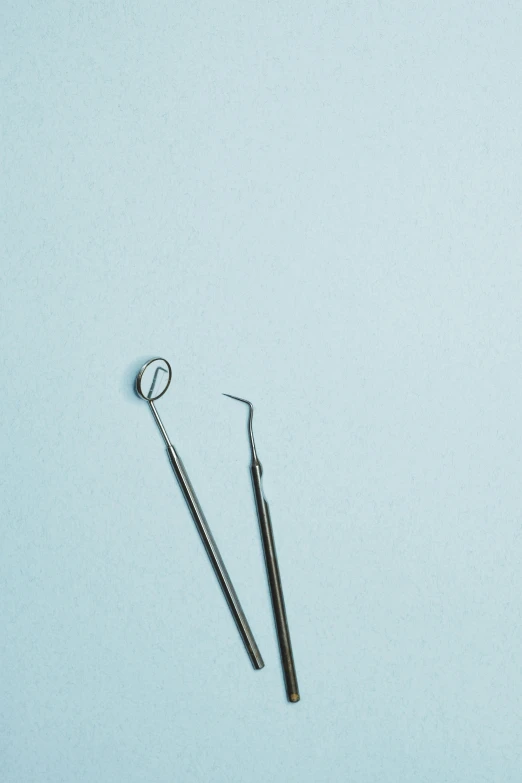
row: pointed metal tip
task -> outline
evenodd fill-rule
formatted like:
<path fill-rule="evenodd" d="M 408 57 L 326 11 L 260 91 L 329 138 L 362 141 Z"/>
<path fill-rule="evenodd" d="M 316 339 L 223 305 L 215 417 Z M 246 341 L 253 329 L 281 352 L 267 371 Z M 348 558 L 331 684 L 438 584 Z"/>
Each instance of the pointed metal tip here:
<path fill-rule="evenodd" d="M 253 404 L 249 401 L 243 398 L 238 397 L 227 393 L 222 393 L 223 395 L 228 397 L 244 403 L 248 405 L 250 409 L 249 413 L 249 417 L 248 426 L 251 449 L 252 457 L 253 462 L 257 463 L 257 456 L 254 439 L 252 425 L 253 416 L 254 408 Z"/>
<path fill-rule="evenodd" d="M 240 398 L 236 396 L 226 393 L 222 393 L 223 395 L 236 400 L 244 403 L 250 406 L 251 410 L 253 411 L 254 409 L 253 404 L 249 401 L 243 398 Z"/>

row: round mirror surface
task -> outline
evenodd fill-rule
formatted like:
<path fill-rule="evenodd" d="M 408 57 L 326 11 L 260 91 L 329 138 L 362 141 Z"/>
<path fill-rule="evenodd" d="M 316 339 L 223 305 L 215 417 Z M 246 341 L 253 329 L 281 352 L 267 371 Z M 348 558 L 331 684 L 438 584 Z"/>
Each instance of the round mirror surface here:
<path fill-rule="evenodd" d="M 136 389 L 139 395 L 144 399 L 151 401 L 155 400 L 162 396 L 167 390 L 171 380 L 172 371 L 170 365 L 166 360 L 160 358 L 156 358 L 150 360 L 143 366 L 138 374 L 136 381 Z"/>

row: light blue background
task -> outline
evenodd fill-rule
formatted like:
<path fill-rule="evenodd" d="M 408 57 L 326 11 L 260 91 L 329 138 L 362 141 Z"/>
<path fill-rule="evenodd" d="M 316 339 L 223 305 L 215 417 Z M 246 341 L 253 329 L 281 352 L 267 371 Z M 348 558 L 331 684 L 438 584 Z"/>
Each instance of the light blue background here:
<path fill-rule="evenodd" d="M 487 783 L 521 781 L 522 679 L 522 475 L 521 54 L 522 10 L 508 0 L 440 2 L 56 2 L 3 4 L 3 172 L 1 324 L 1 730 L 1 783 L 298 783 Z M 171 471 L 152 417 L 132 391 L 132 378 L 143 359 L 164 354 L 174 366 L 173 386 L 158 407 L 191 476 L 267 663 L 263 672 L 252 671 Z M 285 700 L 249 478 L 245 411 L 220 392 L 249 396 L 257 406 L 255 428 L 276 535 L 303 700 L 295 707 Z"/>

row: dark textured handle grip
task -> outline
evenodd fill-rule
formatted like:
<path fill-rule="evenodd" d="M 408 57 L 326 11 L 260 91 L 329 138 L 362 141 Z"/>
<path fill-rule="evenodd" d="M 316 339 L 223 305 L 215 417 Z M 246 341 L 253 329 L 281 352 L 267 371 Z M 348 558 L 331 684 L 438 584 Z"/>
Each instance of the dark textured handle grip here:
<path fill-rule="evenodd" d="M 263 495 L 261 478 L 262 472 L 260 464 L 252 464 L 251 472 L 264 552 L 271 597 L 278 638 L 288 700 L 294 703 L 300 699 L 295 667 L 280 575 L 271 521 L 268 504 Z"/>

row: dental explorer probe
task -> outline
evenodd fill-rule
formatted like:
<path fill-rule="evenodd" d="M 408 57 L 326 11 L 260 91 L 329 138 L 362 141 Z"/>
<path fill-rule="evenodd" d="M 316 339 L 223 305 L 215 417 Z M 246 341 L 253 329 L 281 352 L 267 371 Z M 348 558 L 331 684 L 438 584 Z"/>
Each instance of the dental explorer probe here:
<path fill-rule="evenodd" d="M 226 393 L 226 396 L 244 403 L 249 406 L 249 415 L 248 426 L 251 454 L 251 463 L 250 468 L 254 494 L 260 528 L 273 609 L 288 700 L 293 703 L 299 702 L 300 698 L 287 618 L 279 569 L 268 503 L 264 496 L 262 486 L 262 466 L 257 456 L 252 427 L 253 413 L 254 409 L 252 403 L 247 400 Z"/>

